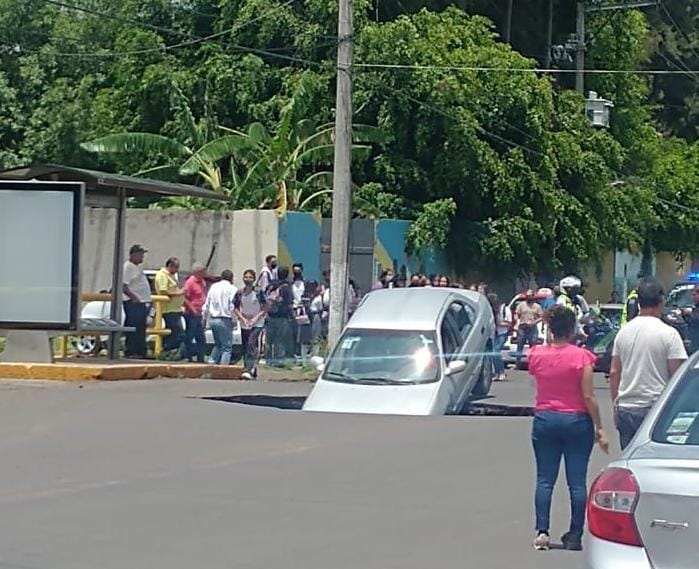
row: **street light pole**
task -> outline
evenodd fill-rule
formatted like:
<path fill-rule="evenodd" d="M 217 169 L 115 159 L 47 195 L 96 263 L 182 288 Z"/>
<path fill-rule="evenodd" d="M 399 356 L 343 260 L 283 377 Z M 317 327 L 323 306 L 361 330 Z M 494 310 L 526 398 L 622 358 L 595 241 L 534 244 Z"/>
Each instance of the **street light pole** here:
<path fill-rule="evenodd" d="M 347 295 L 349 279 L 349 236 L 351 213 L 351 158 L 352 136 L 352 73 L 353 39 L 352 0 L 339 0 L 337 72 L 333 185 L 330 274 L 330 305 L 329 316 L 328 349 L 332 349 L 339 338 L 345 323 L 347 311 Z"/>

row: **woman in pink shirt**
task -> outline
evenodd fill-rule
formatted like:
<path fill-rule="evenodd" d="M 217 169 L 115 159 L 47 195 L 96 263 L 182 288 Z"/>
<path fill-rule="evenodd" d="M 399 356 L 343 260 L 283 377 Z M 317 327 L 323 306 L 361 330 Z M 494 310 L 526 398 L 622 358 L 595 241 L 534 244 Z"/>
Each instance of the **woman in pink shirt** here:
<path fill-rule="evenodd" d="M 528 353 L 529 372 L 536 379 L 536 402 L 532 435 L 537 471 L 535 502 L 536 516 L 536 538 L 533 545 L 539 550 L 548 550 L 550 541 L 549 532 L 551 498 L 560 467 L 561 457 L 565 458 L 565 468 L 571 503 L 571 521 L 569 531 L 561 537 L 563 546 L 570 550 L 582 550 L 581 541 L 584 527 L 587 492 L 586 483 L 588 464 L 595 439 L 604 452 L 608 452 L 609 443 L 602 429 L 598 405 L 594 392 L 593 376 L 595 356 L 586 350 L 570 343 L 576 332 L 575 313 L 561 304 L 550 309 L 546 314 L 550 344 L 532 347 Z"/>

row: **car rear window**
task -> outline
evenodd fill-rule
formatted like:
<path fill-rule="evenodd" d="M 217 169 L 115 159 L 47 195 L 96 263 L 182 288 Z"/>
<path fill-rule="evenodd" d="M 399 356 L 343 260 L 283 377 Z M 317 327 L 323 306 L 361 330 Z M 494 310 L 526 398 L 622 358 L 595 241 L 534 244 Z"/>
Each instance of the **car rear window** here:
<path fill-rule="evenodd" d="M 666 402 L 652 436 L 653 441 L 667 444 L 699 446 L 699 370 L 693 369 L 687 373 L 670 398 Z"/>

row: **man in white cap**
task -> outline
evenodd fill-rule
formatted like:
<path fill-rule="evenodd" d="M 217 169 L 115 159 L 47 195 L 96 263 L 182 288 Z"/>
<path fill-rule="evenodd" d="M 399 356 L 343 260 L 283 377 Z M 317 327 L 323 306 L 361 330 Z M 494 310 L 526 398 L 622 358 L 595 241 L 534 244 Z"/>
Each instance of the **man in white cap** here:
<path fill-rule="evenodd" d="M 147 351 L 146 336 L 147 318 L 151 294 L 150 286 L 142 268 L 146 251 L 140 244 L 133 244 L 129 251 L 129 258 L 125 263 L 123 269 L 123 293 L 125 297 L 123 305 L 125 313 L 125 326 L 135 328 L 135 332 L 126 333 L 126 346 L 125 353 L 126 357 L 145 358 Z"/>

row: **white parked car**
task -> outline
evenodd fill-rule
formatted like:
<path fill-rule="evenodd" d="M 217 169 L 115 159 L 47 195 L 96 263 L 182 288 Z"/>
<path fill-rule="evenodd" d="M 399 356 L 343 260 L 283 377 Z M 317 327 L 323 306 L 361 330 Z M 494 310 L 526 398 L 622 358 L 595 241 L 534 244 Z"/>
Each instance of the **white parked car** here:
<path fill-rule="evenodd" d="M 699 352 L 678 370 L 663 394 L 650 411 L 631 443 L 620 458 L 612 463 L 599 475 L 591 486 L 588 507 L 589 538 L 586 545 L 585 569 L 693 569 L 699 567 Z"/>
<path fill-rule="evenodd" d="M 366 295 L 350 320 L 327 362 L 319 362 L 320 376 L 303 407 L 304 411 L 318 411 L 418 415 L 435 415 L 459 412 L 468 405 L 472 395 L 484 396 L 488 394 L 493 379 L 492 350 L 494 335 L 494 321 L 491 307 L 485 297 L 474 292 L 445 288 L 404 288 L 376 290 Z"/>
<path fill-rule="evenodd" d="M 107 336 L 100 337 L 94 336 L 77 336 L 74 340 L 74 346 L 80 355 L 97 355 L 103 349 L 108 338 Z M 111 302 L 107 301 L 93 301 L 85 304 L 81 312 L 81 319 L 110 319 Z M 242 356 L 243 351 L 242 346 L 242 338 L 240 326 L 236 323 L 233 333 L 233 353 L 232 362 L 237 362 Z M 213 335 L 208 326 L 205 331 L 205 335 L 207 347 L 207 352 L 210 352 L 214 344 Z M 152 327 L 155 311 L 154 307 L 151 307 L 147 323 L 148 327 Z M 123 307 L 121 311 L 120 323 L 123 325 L 125 321 L 125 315 Z M 150 335 L 146 340 L 150 344 L 154 343 L 155 336 Z M 183 328 L 186 328 L 185 321 L 183 317 Z M 164 328 L 164 321 L 162 325 Z"/>

